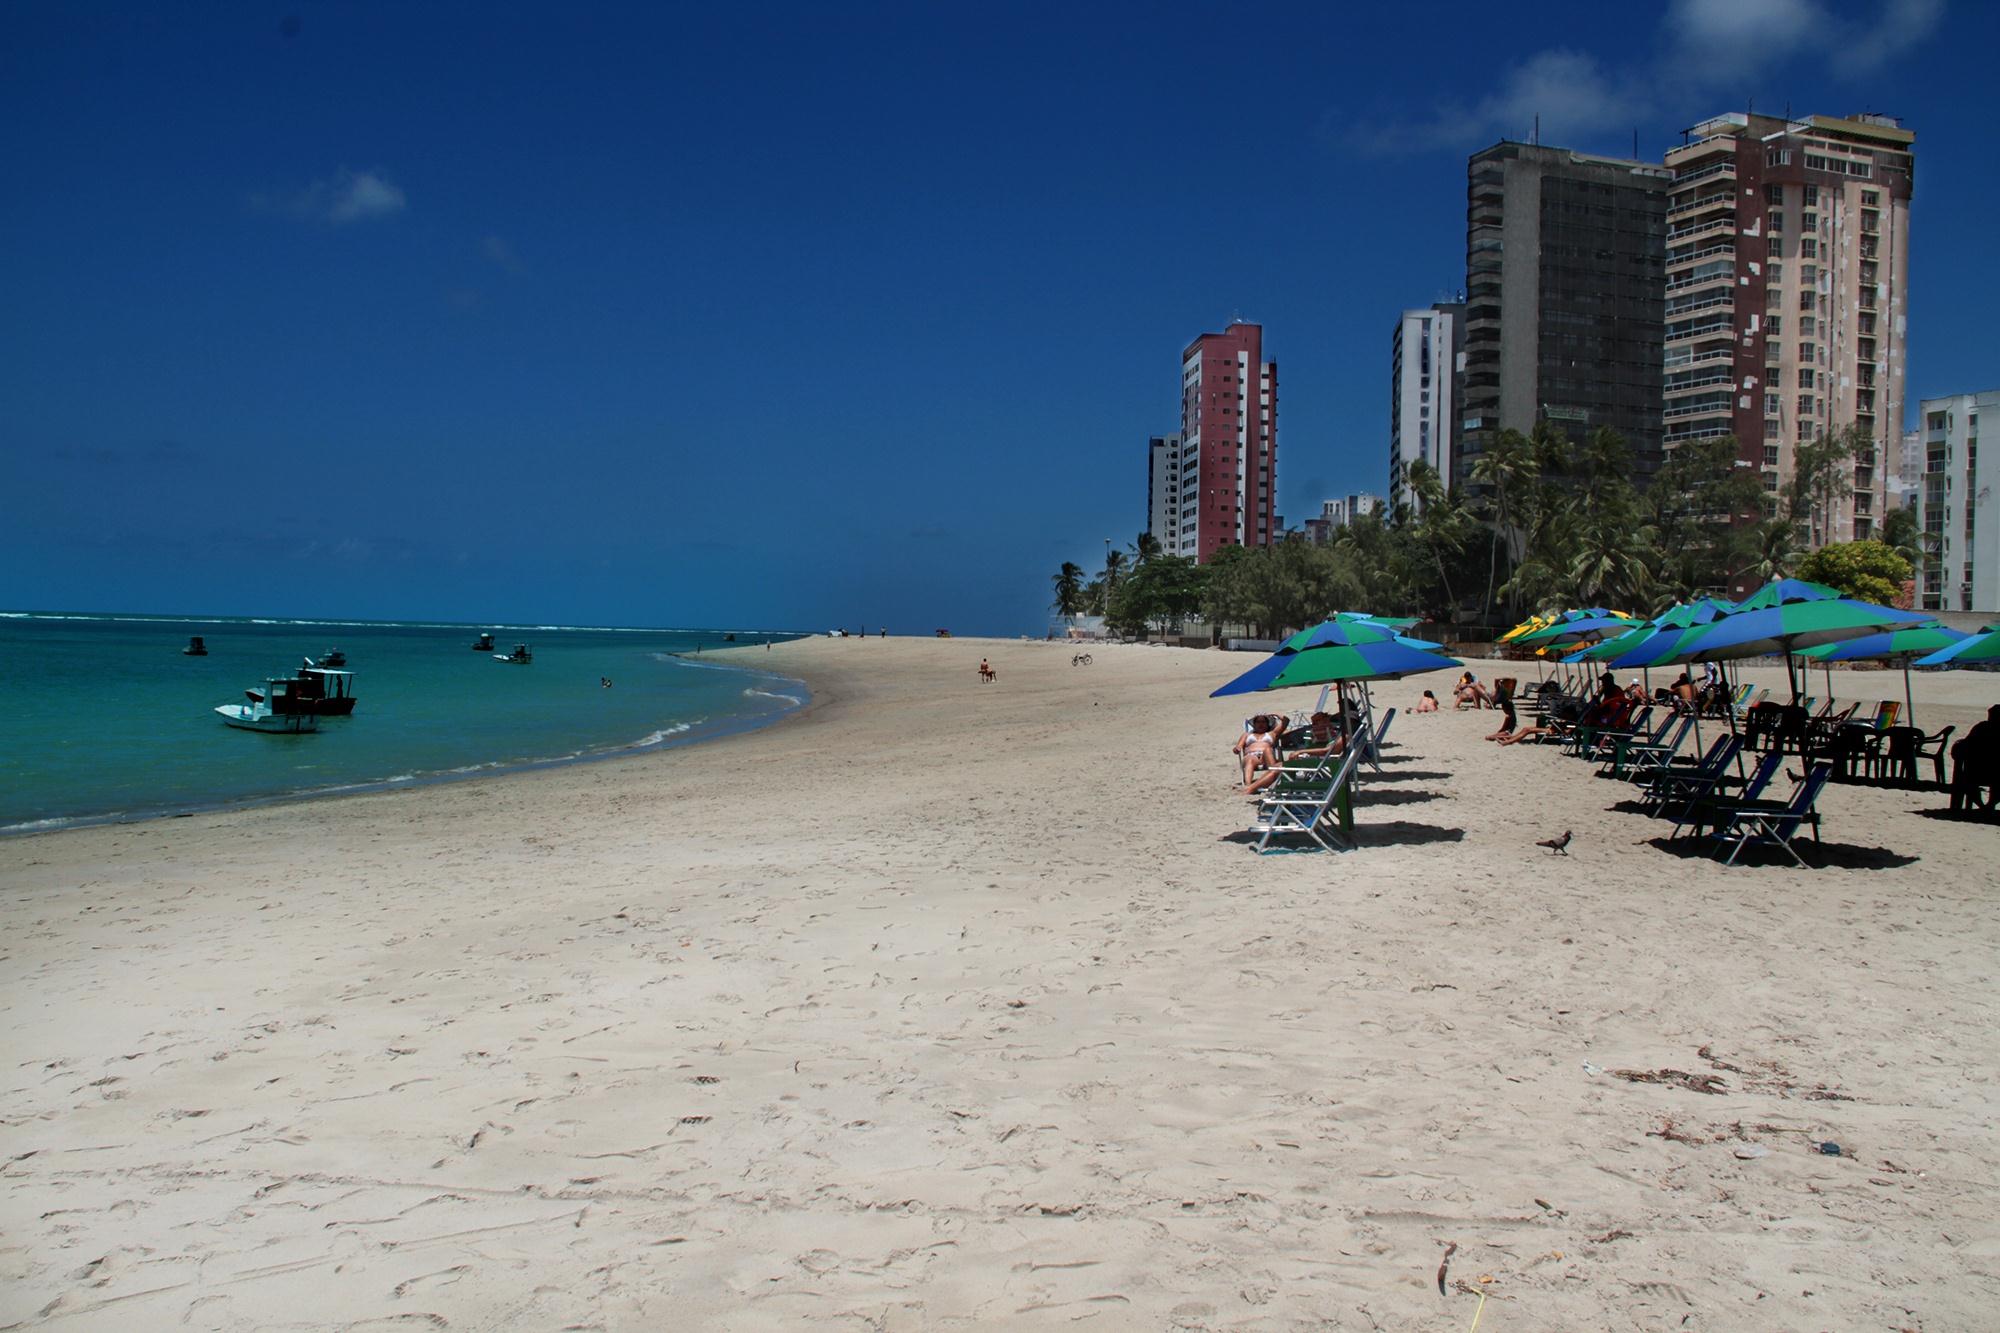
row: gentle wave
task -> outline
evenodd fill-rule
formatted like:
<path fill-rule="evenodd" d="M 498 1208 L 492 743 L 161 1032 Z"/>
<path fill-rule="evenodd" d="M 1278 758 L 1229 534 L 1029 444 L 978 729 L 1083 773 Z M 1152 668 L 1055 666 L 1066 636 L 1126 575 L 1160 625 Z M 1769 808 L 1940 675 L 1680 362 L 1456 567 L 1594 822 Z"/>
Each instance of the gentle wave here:
<path fill-rule="evenodd" d="M 803 706 L 805 700 L 788 694 L 778 693 L 751 688 L 745 688 L 741 693 L 746 697 L 762 697 L 780 701 L 795 707 Z"/>
<path fill-rule="evenodd" d="M 806 636 L 811 632 L 792 629 L 748 629 L 728 630 L 700 627 L 533 624 L 493 621 L 451 622 L 227 616 L 70 613 L 11 610 L 0 610 L 0 619 L 124 623 L 285 626 L 378 629 L 503 630 L 513 632 L 571 632 L 641 634 L 667 633 L 718 636 L 718 646 L 722 646 L 721 635 L 759 635 L 777 639 Z"/>

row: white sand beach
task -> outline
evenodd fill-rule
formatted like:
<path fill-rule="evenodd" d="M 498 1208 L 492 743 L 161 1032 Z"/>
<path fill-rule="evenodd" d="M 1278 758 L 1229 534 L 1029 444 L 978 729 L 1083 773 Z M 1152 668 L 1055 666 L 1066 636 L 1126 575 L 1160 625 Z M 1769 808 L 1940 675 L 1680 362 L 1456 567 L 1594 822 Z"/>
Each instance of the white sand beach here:
<path fill-rule="evenodd" d="M 812 639 L 754 656 L 813 685 L 813 708 L 760 734 L 682 750 L 474 782 L 0 840 L 0 1328 L 1097 1328 L 1466 1330 L 1484 1293 L 1480 1330 L 1968 1330 L 2000 1326 L 1999 826 L 1934 818 L 1944 795 L 1833 786 L 1824 799 L 1828 865 L 1723 867 L 1617 803 L 1630 793 L 1549 747 L 1483 745 L 1493 712 L 1398 717 L 1384 777 L 1363 787 L 1356 852 L 1253 856 L 1227 747 L 1255 700 L 1204 697 L 1254 658 L 1152 647 L 1096 646 L 1086 668 L 1060 643 Z M 1964 729 L 2000 697 L 2000 677 L 1957 672 L 1918 678 L 1918 721 Z M 1845 697 L 1902 698 L 1901 674 L 1836 672 Z M 1403 708 L 1444 674 L 1377 687 Z M 1535 843 L 1573 830 L 1567 859 Z M 1694 1075 L 1635 1083 L 1616 1070 Z"/>

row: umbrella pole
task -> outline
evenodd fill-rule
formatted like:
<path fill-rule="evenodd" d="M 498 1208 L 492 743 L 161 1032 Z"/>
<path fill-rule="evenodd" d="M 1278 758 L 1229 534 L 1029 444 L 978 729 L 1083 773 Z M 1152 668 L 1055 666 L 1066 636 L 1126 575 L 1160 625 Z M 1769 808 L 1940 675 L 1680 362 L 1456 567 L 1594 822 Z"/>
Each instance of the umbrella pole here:
<path fill-rule="evenodd" d="M 1906 696 L 1906 717 L 1908 725 L 1915 726 L 1913 699 L 1911 691 L 1910 656 L 1906 653 L 1902 659 Z"/>

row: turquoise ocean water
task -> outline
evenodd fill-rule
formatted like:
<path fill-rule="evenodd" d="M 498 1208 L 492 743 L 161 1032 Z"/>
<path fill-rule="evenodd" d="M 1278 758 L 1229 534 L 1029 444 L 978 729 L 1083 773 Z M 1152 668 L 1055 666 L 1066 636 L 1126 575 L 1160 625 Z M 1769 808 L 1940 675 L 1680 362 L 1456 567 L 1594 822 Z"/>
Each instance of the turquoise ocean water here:
<path fill-rule="evenodd" d="M 215 807 L 264 799 L 462 777 L 681 744 L 756 727 L 803 705 L 808 695 L 796 680 L 700 660 L 694 650 L 722 647 L 723 631 L 89 616 L 0 612 L 0 833 Z M 228 728 L 212 710 L 336 647 L 346 653 L 358 702 L 353 717 L 322 719 L 317 735 L 267 735 Z M 507 665 L 469 647 L 480 631 L 490 631 L 500 652 L 526 641 L 536 657 L 530 666 Z M 738 631 L 738 645 L 797 636 Z M 182 655 L 190 635 L 204 636 L 208 657 Z"/>

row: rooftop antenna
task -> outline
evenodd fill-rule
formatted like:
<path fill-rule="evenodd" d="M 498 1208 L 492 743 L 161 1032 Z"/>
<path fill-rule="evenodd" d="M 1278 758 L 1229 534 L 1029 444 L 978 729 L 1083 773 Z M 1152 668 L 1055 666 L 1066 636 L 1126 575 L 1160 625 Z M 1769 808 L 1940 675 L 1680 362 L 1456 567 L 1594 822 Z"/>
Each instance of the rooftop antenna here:
<path fill-rule="evenodd" d="M 1633 146 L 1632 155 L 1634 160 L 1639 159 L 1639 137 L 1636 125 L 1633 130 Z"/>
<path fill-rule="evenodd" d="M 1534 118 L 1531 142 L 1538 146 L 1539 144 L 1539 116 L 1537 113 Z"/>

